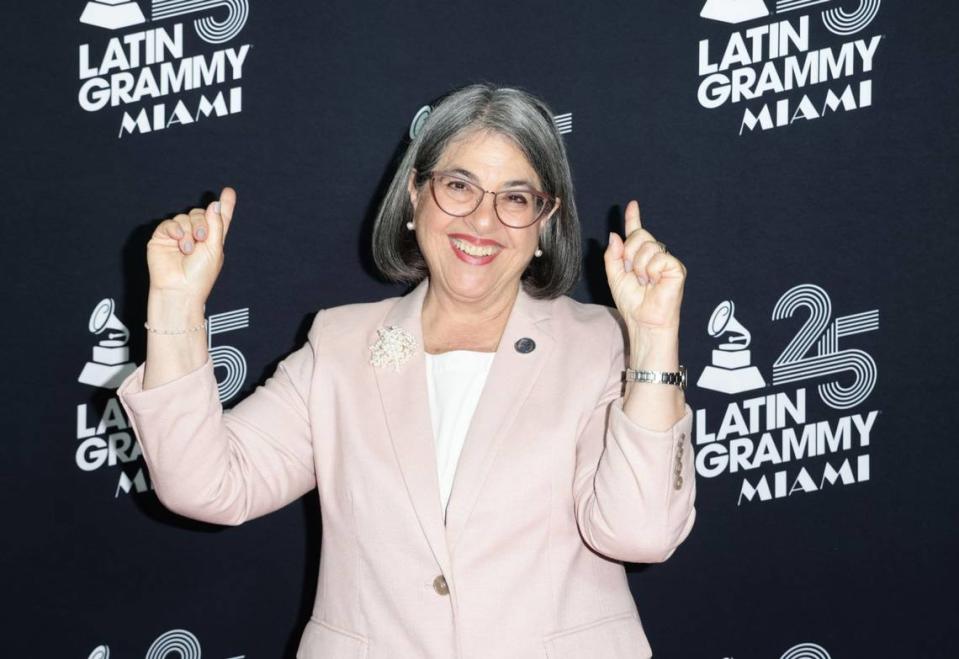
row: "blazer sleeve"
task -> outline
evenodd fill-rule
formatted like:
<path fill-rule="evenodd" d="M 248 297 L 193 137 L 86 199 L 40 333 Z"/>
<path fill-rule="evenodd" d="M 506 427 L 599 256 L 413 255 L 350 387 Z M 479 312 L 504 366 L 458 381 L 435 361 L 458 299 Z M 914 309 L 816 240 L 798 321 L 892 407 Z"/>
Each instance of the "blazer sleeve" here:
<path fill-rule="evenodd" d="M 664 562 L 689 534 L 695 519 L 695 480 L 694 457 L 691 438 L 692 410 L 687 402 L 684 415 L 670 429 L 659 431 L 648 429 L 632 421 L 623 411 L 622 372 L 626 366 L 622 333 L 616 325 L 605 390 L 595 406 L 577 442 L 574 484 L 574 504 L 577 523 L 584 541 L 597 552 L 613 559 L 637 563 Z"/>
<path fill-rule="evenodd" d="M 144 364 L 139 366 L 116 391 L 140 445 L 157 496 L 167 508 L 187 517 L 216 524 L 237 525 L 285 506 L 316 486 L 309 408 L 308 404 L 314 368 L 314 347 L 321 321 L 322 311 L 316 315 L 305 344 L 282 360 L 271 377 L 228 411 L 222 410 L 211 357 L 197 369 L 156 387 L 142 390 Z"/>

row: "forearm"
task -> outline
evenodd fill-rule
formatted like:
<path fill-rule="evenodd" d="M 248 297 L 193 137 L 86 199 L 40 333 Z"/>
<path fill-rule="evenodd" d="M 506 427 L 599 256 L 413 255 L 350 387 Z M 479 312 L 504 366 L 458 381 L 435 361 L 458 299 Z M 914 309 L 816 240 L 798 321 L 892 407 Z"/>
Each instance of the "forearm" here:
<path fill-rule="evenodd" d="M 623 410 L 630 420 L 640 426 L 654 430 L 667 430 L 685 415 L 685 398 L 683 390 L 679 386 L 636 382 L 628 382 L 625 387 Z M 629 346 L 629 367 L 638 370 L 678 371 L 679 361 L 679 346 L 678 329 L 660 332 L 630 328 L 628 332 Z"/>
<path fill-rule="evenodd" d="M 204 364 L 208 357 L 208 335 L 205 328 L 180 334 L 165 334 L 147 331 L 147 345 L 144 369 L 143 388 L 147 389 L 167 383 L 195 370 Z M 148 298 L 147 321 L 150 327 L 162 330 L 176 330 L 194 328 L 204 321 L 204 304 L 188 296 L 151 290 Z"/>

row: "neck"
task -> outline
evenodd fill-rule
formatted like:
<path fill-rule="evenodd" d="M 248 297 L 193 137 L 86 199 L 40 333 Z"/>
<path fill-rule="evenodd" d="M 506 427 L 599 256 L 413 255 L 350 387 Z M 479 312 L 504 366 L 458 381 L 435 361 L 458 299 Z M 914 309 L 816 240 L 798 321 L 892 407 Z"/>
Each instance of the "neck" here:
<path fill-rule="evenodd" d="M 459 299 L 445 291 L 441 291 L 430 283 L 422 308 L 422 325 L 425 349 L 430 353 L 440 353 L 452 350 L 471 350 L 495 352 L 519 292 L 519 284 L 506 291 L 477 300 L 467 300 Z"/>

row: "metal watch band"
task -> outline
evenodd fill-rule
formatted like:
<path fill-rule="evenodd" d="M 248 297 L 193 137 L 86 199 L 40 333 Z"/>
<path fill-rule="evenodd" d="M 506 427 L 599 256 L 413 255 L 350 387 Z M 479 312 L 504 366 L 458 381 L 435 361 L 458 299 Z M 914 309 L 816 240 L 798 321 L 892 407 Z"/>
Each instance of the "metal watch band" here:
<path fill-rule="evenodd" d="M 624 381 L 629 382 L 639 382 L 669 384 L 680 386 L 683 391 L 686 391 L 687 379 L 687 373 L 685 365 L 679 365 L 679 372 L 672 372 L 648 370 L 636 370 L 627 368 L 624 374 Z"/>

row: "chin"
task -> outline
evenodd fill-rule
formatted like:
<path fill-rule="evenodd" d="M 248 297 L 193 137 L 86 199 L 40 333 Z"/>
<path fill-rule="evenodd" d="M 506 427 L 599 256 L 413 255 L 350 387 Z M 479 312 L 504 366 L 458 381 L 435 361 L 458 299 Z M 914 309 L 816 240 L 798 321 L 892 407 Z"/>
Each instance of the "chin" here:
<path fill-rule="evenodd" d="M 454 275 L 446 279 L 445 285 L 454 296 L 465 299 L 482 299 L 494 293 L 497 285 L 502 280 L 490 271 L 485 272 L 465 273 L 458 273 L 459 276 Z"/>

